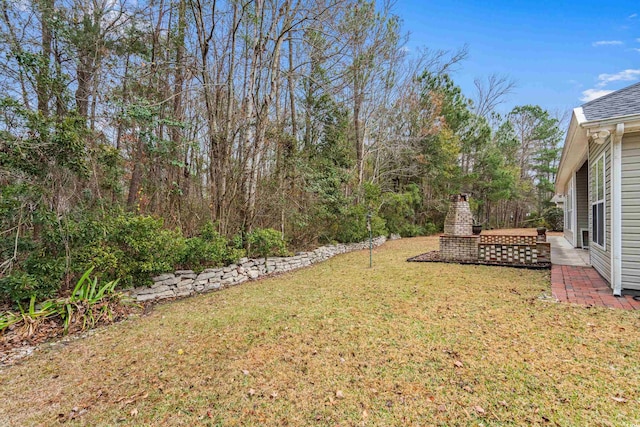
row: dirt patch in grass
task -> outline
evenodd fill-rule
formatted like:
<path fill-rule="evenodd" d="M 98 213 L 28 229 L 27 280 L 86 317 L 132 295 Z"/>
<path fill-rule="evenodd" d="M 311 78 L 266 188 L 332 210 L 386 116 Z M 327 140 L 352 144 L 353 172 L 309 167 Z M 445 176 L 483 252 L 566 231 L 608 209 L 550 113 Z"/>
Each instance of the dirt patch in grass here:
<path fill-rule="evenodd" d="M 437 237 L 396 240 L 374 250 L 374 268 L 368 269 L 368 251 L 345 254 L 311 268 L 213 293 L 157 306 L 150 315 L 102 328 L 87 338 L 43 350 L 20 364 L 0 371 L 0 425 L 51 425 L 60 421 L 72 425 L 317 425 L 322 426 L 395 425 L 629 425 L 640 422 L 638 313 L 551 303 L 539 297 L 549 293 L 549 271 L 428 263 L 406 263 L 411 255 L 437 249 Z"/>

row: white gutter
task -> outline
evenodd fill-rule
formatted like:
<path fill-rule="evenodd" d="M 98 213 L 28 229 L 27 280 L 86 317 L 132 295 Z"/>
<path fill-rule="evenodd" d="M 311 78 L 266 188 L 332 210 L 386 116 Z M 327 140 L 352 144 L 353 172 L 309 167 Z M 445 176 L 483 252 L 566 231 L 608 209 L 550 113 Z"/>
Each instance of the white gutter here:
<path fill-rule="evenodd" d="M 621 296 L 622 292 L 622 282 L 621 278 L 622 268 L 622 192 L 621 188 L 622 180 L 622 138 L 625 132 L 625 123 L 617 123 L 615 133 L 612 139 L 612 162 L 611 166 L 612 172 L 611 180 L 612 192 L 611 196 L 612 202 L 612 221 L 611 226 L 612 246 L 611 263 L 612 261 L 611 278 L 611 282 L 614 296 Z"/>

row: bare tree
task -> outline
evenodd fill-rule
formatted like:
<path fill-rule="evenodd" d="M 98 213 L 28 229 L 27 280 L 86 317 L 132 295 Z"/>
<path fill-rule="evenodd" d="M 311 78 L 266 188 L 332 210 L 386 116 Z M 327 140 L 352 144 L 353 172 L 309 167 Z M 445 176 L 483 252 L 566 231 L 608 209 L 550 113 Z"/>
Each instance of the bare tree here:
<path fill-rule="evenodd" d="M 476 78 L 474 81 L 476 92 L 473 98 L 474 104 L 474 113 L 489 120 L 491 115 L 495 111 L 496 107 L 505 102 L 507 98 L 517 86 L 515 81 L 507 76 L 496 74 L 491 74 L 485 79 Z"/>

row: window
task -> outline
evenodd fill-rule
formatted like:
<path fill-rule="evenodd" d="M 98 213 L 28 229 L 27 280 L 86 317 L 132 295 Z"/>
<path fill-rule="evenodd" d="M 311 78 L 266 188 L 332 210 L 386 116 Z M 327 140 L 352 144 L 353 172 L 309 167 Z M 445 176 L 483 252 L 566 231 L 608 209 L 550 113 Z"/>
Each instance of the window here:
<path fill-rule="evenodd" d="M 573 218 L 573 185 L 574 181 L 572 177 L 569 183 L 569 186 L 566 199 L 566 217 L 565 219 L 566 229 L 573 230 L 572 220 Z"/>
<path fill-rule="evenodd" d="M 592 179 L 592 202 L 591 206 L 592 210 L 592 242 L 600 247 L 605 248 L 605 163 L 604 152 L 595 162 L 592 169 L 593 178 Z"/>

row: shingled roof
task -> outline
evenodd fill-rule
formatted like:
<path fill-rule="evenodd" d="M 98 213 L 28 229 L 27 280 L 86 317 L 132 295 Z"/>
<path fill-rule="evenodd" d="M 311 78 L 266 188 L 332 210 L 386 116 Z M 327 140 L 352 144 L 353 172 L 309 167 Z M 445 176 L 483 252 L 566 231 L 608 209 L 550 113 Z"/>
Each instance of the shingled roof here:
<path fill-rule="evenodd" d="M 608 119 L 618 117 L 640 114 L 640 82 L 596 99 L 582 105 L 583 113 L 588 121 L 594 121 Z"/>

